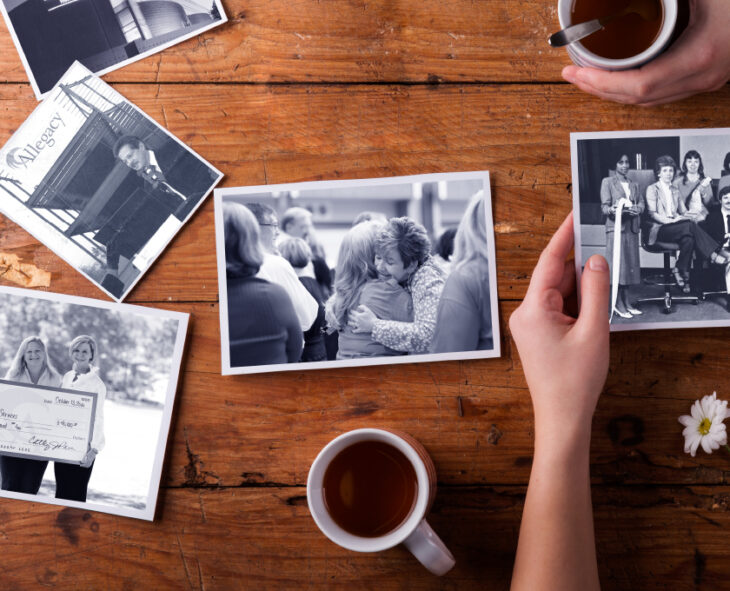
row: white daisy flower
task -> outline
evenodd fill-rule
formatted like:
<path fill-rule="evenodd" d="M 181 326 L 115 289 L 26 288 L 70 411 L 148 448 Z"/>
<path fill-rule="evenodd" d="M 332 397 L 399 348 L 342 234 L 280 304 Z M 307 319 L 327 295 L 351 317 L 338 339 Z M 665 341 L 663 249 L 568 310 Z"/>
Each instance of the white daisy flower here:
<path fill-rule="evenodd" d="M 717 399 L 716 392 L 704 397 L 700 400 L 695 401 L 691 408 L 691 415 L 683 415 L 678 419 L 681 424 L 685 426 L 683 433 L 685 440 L 684 451 L 694 457 L 700 444 L 704 451 L 709 454 L 720 447 L 727 444 L 727 434 L 726 427 L 723 421 L 730 416 L 730 412 L 727 408 L 729 402 Z"/>

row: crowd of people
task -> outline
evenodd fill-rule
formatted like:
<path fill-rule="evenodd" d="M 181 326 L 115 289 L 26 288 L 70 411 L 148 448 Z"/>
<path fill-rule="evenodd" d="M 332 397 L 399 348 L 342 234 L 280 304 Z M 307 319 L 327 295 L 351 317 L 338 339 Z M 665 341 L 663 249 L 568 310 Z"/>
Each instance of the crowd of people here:
<path fill-rule="evenodd" d="M 276 211 L 266 204 L 223 202 L 223 213 L 228 305 L 228 324 L 231 367 L 494 349 L 489 275 L 486 204 L 482 191 L 473 196 L 457 228 L 444 231 L 434 252 L 426 227 L 408 217 L 387 218 L 378 212 L 361 212 L 341 240 L 335 270 L 328 267 L 323 249 L 316 236 L 310 211 L 299 207 L 289 208 L 279 220 Z"/>
<path fill-rule="evenodd" d="M 92 435 L 88 443 L 86 453 L 80 464 L 54 461 L 54 470 L 56 485 L 55 498 L 82 502 L 86 501 L 88 485 L 97 454 L 104 448 L 104 403 L 106 396 L 106 386 L 100 377 L 98 368 L 99 350 L 94 338 L 87 335 L 80 335 L 73 339 L 68 348 L 71 369 L 62 375 L 54 366 L 48 355 L 46 344 L 39 336 L 29 336 L 21 342 L 9 369 L 5 375 L 5 380 L 18 383 L 95 393 L 97 397 Z M 36 495 L 39 490 L 49 461 L 0 454 L 0 485 L 2 490 Z"/>
<path fill-rule="evenodd" d="M 671 271 L 677 286 L 685 293 L 690 293 L 695 282 L 704 290 L 730 291 L 726 278 L 730 270 L 730 152 L 725 156 L 722 170 L 715 188 L 711 178 L 706 174 L 701 154 L 695 150 L 688 150 L 685 154 L 680 168 L 671 156 L 665 155 L 656 159 L 654 170 L 656 182 L 648 186 L 642 195 L 637 183 L 629 178 L 629 157 L 626 153 L 616 154 L 615 175 L 603 179 L 601 187 L 601 206 L 606 218 L 607 260 L 612 261 L 614 257 L 616 232 L 621 232 L 617 243 L 620 250 L 617 278 L 618 293 L 613 312 L 620 317 L 627 319 L 642 315 L 642 311 L 632 299 L 632 287 L 641 284 L 640 243 L 649 248 L 656 245 L 677 244 L 676 262 Z M 621 225 L 617 230 L 616 217 L 621 204 Z M 691 280 L 690 272 L 694 267 L 695 271 Z"/>

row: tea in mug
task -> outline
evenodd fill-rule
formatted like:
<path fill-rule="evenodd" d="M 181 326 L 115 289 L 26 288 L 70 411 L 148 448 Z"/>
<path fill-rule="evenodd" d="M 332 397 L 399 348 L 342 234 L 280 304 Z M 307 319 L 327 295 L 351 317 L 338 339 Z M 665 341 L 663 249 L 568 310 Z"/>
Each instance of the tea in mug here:
<path fill-rule="evenodd" d="M 615 19 L 607 24 L 605 28 L 584 38 L 580 42 L 586 49 L 599 56 L 610 59 L 625 59 L 638 55 L 650 47 L 657 38 L 662 28 L 664 17 L 663 5 L 661 0 L 650 0 L 656 3 L 656 13 L 658 18 L 648 21 L 635 13 L 630 13 Z M 621 11 L 629 5 L 630 0 L 574 0 L 571 11 L 571 23 L 576 24 L 611 15 Z"/>
<path fill-rule="evenodd" d="M 401 451 L 389 444 L 379 441 L 369 440 L 355 443 L 339 452 L 329 464 L 323 478 L 323 495 L 327 511 L 338 526 L 353 535 L 372 538 L 385 535 L 399 527 L 409 516 L 416 502 L 418 487 L 417 475 L 412 464 Z"/>

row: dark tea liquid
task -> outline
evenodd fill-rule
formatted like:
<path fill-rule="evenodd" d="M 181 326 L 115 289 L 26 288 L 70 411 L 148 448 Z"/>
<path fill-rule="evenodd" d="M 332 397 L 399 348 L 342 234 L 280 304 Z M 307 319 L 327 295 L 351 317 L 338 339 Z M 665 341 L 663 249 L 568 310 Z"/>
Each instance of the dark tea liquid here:
<path fill-rule="evenodd" d="M 662 4 L 660 0 L 653 0 L 657 6 L 658 19 L 648 22 L 636 13 L 627 14 L 608 23 L 604 29 L 592 34 L 580 41 L 585 48 L 599 56 L 610 59 L 625 59 L 639 54 L 651 46 L 658 36 L 662 26 L 664 17 Z M 630 0 L 574 0 L 571 13 L 571 23 L 577 24 L 616 13 L 628 6 Z"/>
<path fill-rule="evenodd" d="M 401 451 L 390 445 L 379 441 L 362 441 L 345 448 L 332 460 L 325 472 L 323 480 L 324 500 L 329 514 L 340 527 L 351 534 L 363 537 L 378 537 L 393 531 L 408 518 L 416 502 L 418 487 L 417 478 L 414 467 Z"/>

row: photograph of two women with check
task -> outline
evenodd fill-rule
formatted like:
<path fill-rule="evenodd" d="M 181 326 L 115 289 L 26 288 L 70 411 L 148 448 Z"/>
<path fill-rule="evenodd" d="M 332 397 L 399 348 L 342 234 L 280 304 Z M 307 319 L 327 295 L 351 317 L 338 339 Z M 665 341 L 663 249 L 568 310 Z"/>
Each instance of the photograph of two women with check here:
<path fill-rule="evenodd" d="M 63 505 L 82 506 L 100 511 L 152 520 L 187 326 L 187 314 L 177 313 L 21 289 L 0 287 L 0 416 L 0 495 Z"/>
<path fill-rule="evenodd" d="M 576 266 L 579 274 L 587 259 L 595 253 L 605 256 L 611 269 L 611 330 L 730 325 L 730 129 L 583 133 L 571 135 L 576 245 Z"/>

